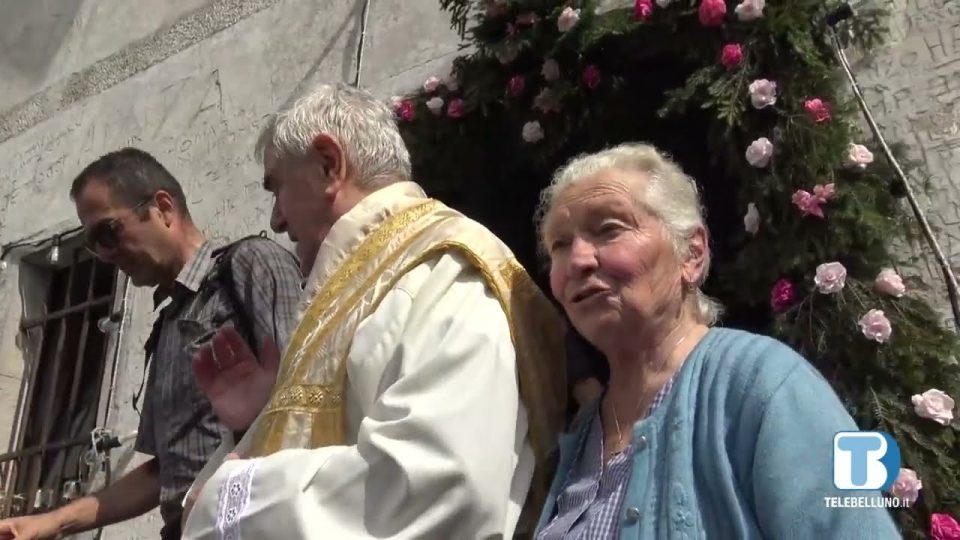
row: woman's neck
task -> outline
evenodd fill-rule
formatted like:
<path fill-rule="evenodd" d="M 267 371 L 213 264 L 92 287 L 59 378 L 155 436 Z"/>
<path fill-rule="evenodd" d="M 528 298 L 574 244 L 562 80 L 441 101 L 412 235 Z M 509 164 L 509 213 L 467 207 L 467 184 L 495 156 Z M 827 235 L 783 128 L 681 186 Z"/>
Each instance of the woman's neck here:
<path fill-rule="evenodd" d="M 662 324 L 655 328 L 649 326 L 646 332 L 635 332 L 631 338 L 606 354 L 610 369 L 610 378 L 608 386 L 608 399 L 617 404 L 618 410 L 623 409 L 625 413 L 629 410 L 632 416 L 638 416 L 642 406 L 630 407 L 629 403 L 645 403 L 651 401 L 660 388 L 679 370 L 686 358 L 706 332 L 708 328 L 687 315 L 666 324 Z"/>

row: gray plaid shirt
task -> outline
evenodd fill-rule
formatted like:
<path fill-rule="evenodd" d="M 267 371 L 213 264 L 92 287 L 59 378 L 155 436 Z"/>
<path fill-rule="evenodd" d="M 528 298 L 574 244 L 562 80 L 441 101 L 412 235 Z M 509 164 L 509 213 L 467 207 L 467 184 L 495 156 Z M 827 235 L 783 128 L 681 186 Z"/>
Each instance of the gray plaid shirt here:
<path fill-rule="evenodd" d="M 192 371 L 192 359 L 197 350 L 213 336 L 217 328 L 228 321 L 235 323 L 234 304 L 216 279 L 203 286 L 214 267 L 214 245 L 208 241 L 203 244 L 183 268 L 172 287 L 158 288 L 154 295 L 155 310 L 169 298 L 170 302 L 157 315 L 162 321 L 154 352 L 150 361 L 142 411 L 135 450 L 157 457 L 160 481 L 160 507 L 164 525 L 162 538 L 178 538 L 183 498 L 195 477 L 218 446 L 227 429 L 219 424 L 210 404 L 198 387 Z M 252 240 L 242 243 L 233 254 L 231 262 L 236 297 L 244 307 L 254 335 L 244 337 L 259 350 L 266 337 L 272 337 L 282 350 L 296 323 L 296 312 L 300 294 L 301 273 L 293 256 L 273 241 Z"/>

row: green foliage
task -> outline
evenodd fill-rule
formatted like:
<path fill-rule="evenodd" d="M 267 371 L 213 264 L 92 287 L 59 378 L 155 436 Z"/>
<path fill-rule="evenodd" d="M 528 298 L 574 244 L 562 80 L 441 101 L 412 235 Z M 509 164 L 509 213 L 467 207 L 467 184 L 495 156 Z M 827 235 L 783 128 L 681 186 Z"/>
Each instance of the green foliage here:
<path fill-rule="evenodd" d="M 907 538 L 924 538 L 932 511 L 960 516 L 960 437 L 956 424 L 945 427 L 915 415 L 909 397 L 934 387 L 960 398 L 957 337 L 941 326 L 940 316 L 915 293 L 899 299 L 877 294 L 872 284 L 880 268 L 900 266 L 890 246 L 910 244 L 917 232 L 891 186 L 892 170 L 881 155 L 863 172 L 845 166 L 848 142 L 870 145 L 870 137 L 859 129 L 858 111 L 847 93 L 823 18 L 831 7 L 818 0 L 768 2 L 761 20 L 738 21 L 729 0 L 729 16 L 722 28 L 704 28 L 698 20 L 696 0 L 677 0 L 665 8 L 656 7 L 649 21 L 634 21 L 632 8 L 596 14 L 594 1 L 508 0 L 488 15 L 485 2 L 474 0 L 439 0 L 472 53 L 457 60 L 453 68 L 461 87 L 408 96 L 416 105 L 416 119 L 400 123 L 413 157 L 416 176 L 430 192 L 482 221 L 509 242 L 525 265 L 536 267 L 536 241 L 530 220 L 539 194 L 555 168 L 573 155 L 632 140 L 647 140 L 668 151 L 701 184 L 713 239 L 715 270 L 706 291 L 724 302 L 731 314 L 724 324 L 769 332 L 797 349 L 824 373 L 861 427 L 888 430 L 901 445 L 904 466 L 916 470 L 924 483 L 920 500 L 912 509 L 896 511 Z M 885 12 L 859 7 L 857 17 L 838 26 L 841 43 L 867 50 L 883 42 Z M 833 183 L 838 195 L 823 206 L 826 217 L 803 216 L 790 200 L 794 192 Z M 816 291 L 813 280 L 817 265 L 839 260 L 848 269 L 847 285 L 840 293 L 825 295 Z M 881 345 L 863 337 L 857 322 L 869 309 L 882 309 L 895 329 L 891 341 Z M 799 299 L 783 313 L 771 312 L 770 289 L 781 278 L 792 280 Z M 751 167 L 743 157 L 747 146 L 761 136 L 775 144 L 774 159 L 763 169 Z M 777 82 L 777 103 L 759 110 L 751 105 L 748 87 L 759 78 Z M 467 114 L 459 119 L 431 113 L 424 103 L 434 97 L 466 100 Z M 831 120 L 817 123 L 804 111 L 804 102 L 817 97 L 831 104 Z M 743 45 L 743 63 L 730 70 L 720 64 L 721 50 L 729 42 Z M 742 218 L 749 202 L 755 204 L 763 220 L 757 235 L 745 234 Z M 580 22 L 568 32 L 559 32 L 556 19 L 567 5 L 581 10 Z M 546 138 L 532 144 L 521 139 L 524 124 L 539 121 Z M 559 63 L 559 79 L 548 81 L 540 71 L 548 57 Z M 583 74 L 588 65 L 600 72 L 599 86 L 589 89 Z M 512 77 L 523 77 L 523 91 L 509 91 Z M 528 25 L 517 17 L 532 13 L 537 19 Z"/>

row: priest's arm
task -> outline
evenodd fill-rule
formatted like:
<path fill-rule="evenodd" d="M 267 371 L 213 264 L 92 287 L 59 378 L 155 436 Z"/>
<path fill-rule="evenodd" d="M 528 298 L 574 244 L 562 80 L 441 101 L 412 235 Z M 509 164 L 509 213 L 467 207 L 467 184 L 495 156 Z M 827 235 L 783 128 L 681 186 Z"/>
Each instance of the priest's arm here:
<path fill-rule="evenodd" d="M 347 411 L 361 418 L 354 445 L 284 450 L 263 458 L 226 461 L 205 485 L 187 524 L 185 538 L 246 538 L 467 537 L 512 536 L 533 471 L 533 456 L 526 440 L 527 420 L 518 393 L 515 353 L 507 317 L 479 274 L 457 257 L 448 254 L 410 270 L 384 298 L 379 307 L 359 325 L 347 361 Z"/>

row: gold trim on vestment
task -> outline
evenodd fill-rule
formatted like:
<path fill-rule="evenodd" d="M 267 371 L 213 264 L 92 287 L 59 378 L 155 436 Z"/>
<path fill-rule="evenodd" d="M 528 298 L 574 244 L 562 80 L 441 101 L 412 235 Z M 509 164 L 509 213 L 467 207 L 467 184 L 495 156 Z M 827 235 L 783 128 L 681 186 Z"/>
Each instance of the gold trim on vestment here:
<path fill-rule="evenodd" d="M 552 472 L 546 466 L 563 425 L 566 395 L 563 342 L 564 325 L 558 313 L 509 250 L 487 230 L 437 201 L 426 201 L 397 212 L 367 236 L 332 275 L 311 302 L 286 351 L 273 396 L 253 428 L 251 457 L 267 455 L 292 445 L 311 448 L 347 444 L 346 367 L 353 333 L 360 320 L 376 310 L 385 295 L 413 268 L 448 252 L 455 252 L 478 271 L 507 316 L 516 357 L 520 397 L 528 413 L 528 437 L 537 464 L 526 507 L 538 510 L 545 498 Z M 336 370 L 319 378 L 307 374 L 320 361 Z"/>
<path fill-rule="evenodd" d="M 341 415 L 345 374 L 343 364 L 339 365 L 335 380 L 329 384 L 311 385 L 313 394 L 327 396 L 326 400 L 309 405 L 297 403 L 295 387 L 305 387 L 299 383 L 310 364 L 302 358 L 313 358 L 328 333 L 334 330 L 354 307 L 359 298 L 355 292 L 348 302 L 339 298 L 350 283 L 356 281 L 364 270 L 370 272 L 365 282 L 377 279 L 385 266 L 403 253 L 403 249 L 398 249 L 371 273 L 367 267 L 373 258 L 382 252 L 397 235 L 414 223 L 436 210 L 440 203 L 434 200 L 427 200 L 392 216 L 366 237 L 360 245 L 323 285 L 319 293 L 315 296 L 294 332 L 282 360 L 274 393 L 254 427 L 250 452 L 250 457 L 265 456 L 282 449 L 283 432 L 288 419 L 283 417 L 293 409 L 313 413 L 312 424 L 325 426 L 321 434 L 311 427 L 311 442 L 315 447 L 341 443 L 343 429 Z M 415 235 L 405 241 L 401 248 L 405 248 L 414 239 Z M 357 290 L 362 293 L 367 287 L 361 287 Z"/>

